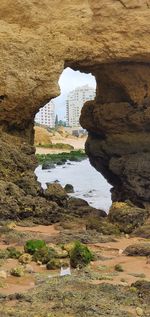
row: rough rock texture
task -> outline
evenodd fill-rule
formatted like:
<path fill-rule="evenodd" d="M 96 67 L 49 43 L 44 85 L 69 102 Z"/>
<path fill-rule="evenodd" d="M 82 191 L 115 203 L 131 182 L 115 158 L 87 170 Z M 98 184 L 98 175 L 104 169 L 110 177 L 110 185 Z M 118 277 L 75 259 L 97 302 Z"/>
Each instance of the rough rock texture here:
<path fill-rule="evenodd" d="M 95 101 L 86 103 L 82 111 L 81 122 L 82 126 L 89 131 L 89 136 L 86 145 L 86 151 L 93 166 L 105 176 L 110 183 L 114 186 L 112 190 L 112 200 L 122 201 L 129 199 L 140 206 L 147 206 L 150 200 L 150 172 L 149 168 L 150 164 L 150 141 L 149 134 L 150 112 L 149 87 L 150 69 L 148 64 L 120 63 L 112 65 L 102 65 L 99 69 L 97 92 L 97 96 Z"/>
<path fill-rule="evenodd" d="M 110 221 L 111 222 L 118 225 L 119 230 L 126 233 L 130 233 L 134 230 L 140 226 L 144 225 L 143 224 L 146 220 L 149 214 L 149 212 L 147 211 L 143 212 L 143 209 L 138 207 L 134 205 L 130 202 L 114 202 L 111 207 L 109 212 L 109 216 L 108 217 Z"/>
<path fill-rule="evenodd" d="M 141 243 L 137 244 L 129 245 L 124 251 L 125 254 L 131 256 L 150 256 L 150 243 Z"/>
<path fill-rule="evenodd" d="M 56 202 L 58 205 L 63 206 L 67 206 L 67 199 L 68 197 L 66 192 L 63 187 L 59 184 L 55 183 L 51 184 L 48 184 L 48 186 L 46 190 L 45 191 L 44 195 L 48 200 Z"/>
<path fill-rule="evenodd" d="M 150 239 L 150 216 L 144 223 L 143 225 L 136 229 L 133 233 L 134 235 L 139 236 L 141 237 Z"/>
<path fill-rule="evenodd" d="M 150 142 L 149 137 L 150 109 L 149 105 L 150 101 L 150 37 L 149 33 L 150 25 L 150 0 L 144 0 L 73 0 L 54 0 L 45 0 L 41 2 L 36 0 L 1 0 L 0 15 L 0 125 L 1 129 L 0 178 L 3 182 L 1 187 L 6 186 L 8 181 L 18 186 L 18 190 L 22 190 L 36 197 L 41 193 L 33 173 L 36 163 L 34 159 L 33 140 L 33 119 L 39 108 L 52 98 L 59 94 L 58 79 L 64 68 L 68 66 L 86 72 L 91 72 L 95 75 L 97 82 L 97 95 L 95 101 L 88 104 L 84 107 L 81 120 L 82 126 L 88 129 L 89 133 L 86 150 L 94 167 L 103 174 L 113 186 L 113 200 L 124 200 L 128 198 L 141 206 L 147 206 L 150 199 Z M 1 188 L 0 198 L 3 199 L 3 193 Z M 14 193 L 12 195 L 13 205 L 15 202 Z"/>
<path fill-rule="evenodd" d="M 87 218 L 89 216 L 96 216 L 100 218 L 103 217 L 107 217 L 107 215 L 105 211 L 98 209 L 95 208 L 91 206 L 85 200 L 78 198 L 72 197 L 68 200 L 67 209 L 67 213 L 70 215 L 81 218 Z"/>

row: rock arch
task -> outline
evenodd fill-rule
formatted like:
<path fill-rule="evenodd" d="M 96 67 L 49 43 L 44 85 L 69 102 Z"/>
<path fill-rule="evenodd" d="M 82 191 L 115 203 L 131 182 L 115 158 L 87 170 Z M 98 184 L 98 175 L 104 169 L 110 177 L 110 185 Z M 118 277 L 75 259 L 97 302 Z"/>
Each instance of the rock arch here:
<path fill-rule="evenodd" d="M 15 0 L 15 5 L 13 0 L 1 0 L 0 38 L 0 133 L 1 137 L 0 144 L 0 180 L 1 214 L 5 208 L 13 216 L 17 210 L 23 215 L 37 209 L 42 210 L 42 202 L 40 194 L 41 189 L 36 180 L 33 172 L 36 164 L 34 155 L 33 140 L 33 118 L 40 107 L 59 94 L 58 79 L 64 67 L 68 66 L 86 72 L 92 72 L 97 80 L 97 96 L 94 102 L 84 106 L 80 123 L 90 132 L 86 147 L 91 163 L 114 185 L 113 200 L 121 200 L 130 199 L 141 206 L 145 206 L 149 204 L 150 173 L 149 169 L 150 153 L 149 129 L 150 113 L 149 101 L 150 89 L 150 43 L 149 39 L 150 17 L 150 11 L 146 1 L 82 0 L 70 0 L 60 1 L 44 0 L 41 5 L 37 0 Z M 32 197 L 36 197 L 38 203 L 32 203 Z M 23 202 L 19 208 L 21 197 L 25 197 Z M 34 206 L 29 210 L 30 205 Z"/>

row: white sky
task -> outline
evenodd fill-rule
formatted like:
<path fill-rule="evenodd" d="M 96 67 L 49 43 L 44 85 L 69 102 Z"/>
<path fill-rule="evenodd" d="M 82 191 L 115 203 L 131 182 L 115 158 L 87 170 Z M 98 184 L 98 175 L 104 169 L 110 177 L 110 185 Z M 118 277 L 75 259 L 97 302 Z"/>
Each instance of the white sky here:
<path fill-rule="evenodd" d="M 59 120 L 65 120 L 66 110 L 66 102 L 67 94 L 72 90 L 73 90 L 78 87 L 81 86 L 88 84 L 89 86 L 95 88 L 96 90 L 96 83 L 94 75 L 82 73 L 79 71 L 74 71 L 70 68 L 66 68 L 61 75 L 59 80 L 59 84 L 61 91 L 61 95 L 53 100 L 55 107 L 56 114 L 58 114 Z"/>

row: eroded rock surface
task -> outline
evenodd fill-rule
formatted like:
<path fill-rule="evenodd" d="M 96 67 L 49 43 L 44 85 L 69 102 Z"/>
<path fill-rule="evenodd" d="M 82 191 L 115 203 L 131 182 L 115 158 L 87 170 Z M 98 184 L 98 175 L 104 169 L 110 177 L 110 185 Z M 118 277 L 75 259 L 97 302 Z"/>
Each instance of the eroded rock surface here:
<path fill-rule="evenodd" d="M 40 190 L 33 173 L 36 163 L 34 158 L 33 139 L 34 135 L 33 128 L 34 117 L 39 108 L 52 98 L 59 94 L 58 79 L 64 68 L 68 66 L 86 72 L 91 72 L 95 75 L 97 82 L 97 95 L 95 101 L 85 105 L 82 114 L 81 123 L 89 132 L 89 137 L 86 146 L 86 150 L 93 166 L 104 175 L 113 186 L 113 200 L 124 200 L 130 198 L 130 200 L 141 206 L 148 206 L 150 199 L 150 173 L 149 169 L 150 157 L 149 125 L 150 121 L 150 69 L 149 65 L 150 57 L 150 0 L 134 1 L 124 0 L 120 1 L 108 0 L 99 1 L 95 0 L 84 1 L 58 0 L 43 0 L 41 5 L 40 1 L 30 0 L 1 0 L 0 29 L 0 115 L 1 135 L 0 168 L 1 190 L 0 197 L 3 214 L 3 191 L 7 191 L 7 182 L 14 184 L 19 188 L 13 187 L 18 195 L 37 197 L 40 195 Z M 13 191 L 13 205 L 15 201 L 15 195 Z M 4 206 L 7 210 L 7 199 Z M 13 213 L 10 208 L 9 214 Z"/>
<path fill-rule="evenodd" d="M 109 216 L 108 217 L 111 223 L 117 224 L 117 225 L 120 231 L 127 233 L 131 233 L 138 228 L 138 227 L 143 225 L 143 224 L 147 219 L 149 213 L 148 212 L 148 211 L 143 212 L 143 209 L 138 207 L 134 205 L 130 202 L 114 202 L 111 207 L 109 212 Z"/>
<path fill-rule="evenodd" d="M 89 136 L 86 145 L 86 151 L 93 166 L 105 176 L 110 183 L 114 186 L 112 190 L 112 197 L 114 201 L 124 201 L 128 199 L 142 207 L 147 206 L 150 200 L 150 172 L 149 168 L 150 164 L 150 144 L 149 133 L 150 111 L 149 88 L 150 68 L 148 64 L 143 64 L 120 63 L 112 65 L 104 65 L 99 68 L 98 78 L 97 95 L 95 101 L 86 103 L 82 111 L 81 122 L 82 126 L 89 131 Z"/>
<path fill-rule="evenodd" d="M 141 243 L 137 244 L 129 245 L 124 251 L 125 254 L 131 256 L 150 256 L 150 243 Z"/>

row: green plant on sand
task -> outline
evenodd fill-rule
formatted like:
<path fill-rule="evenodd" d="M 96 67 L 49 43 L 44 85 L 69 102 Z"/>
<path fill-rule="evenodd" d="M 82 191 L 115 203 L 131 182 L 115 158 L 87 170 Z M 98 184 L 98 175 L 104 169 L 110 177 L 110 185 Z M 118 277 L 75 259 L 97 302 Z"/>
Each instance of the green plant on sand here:
<path fill-rule="evenodd" d="M 7 250 L 9 253 L 9 258 L 17 259 L 21 256 L 21 252 L 19 251 L 14 247 L 8 247 Z"/>
<path fill-rule="evenodd" d="M 53 258 L 47 263 L 46 267 L 48 270 L 61 268 L 61 261 L 58 259 Z"/>
<path fill-rule="evenodd" d="M 50 163 L 54 163 L 54 164 L 58 162 L 59 161 L 67 160 L 76 161 L 80 161 L 86 159 L 87 157 L 84 150 L 75 150 L 68 153 L 66 152 L 55 154 L 36 154 L 37 159 L 40 164 L 43 164 L 45 162 Z"/>
<path fill-rule="evenodd" d="M 21 256 L 21 252 L 19 251 L 14 247 L 8 247 L 8 248 L 4 250 L 0 250 L 0 259 L 5 259 L 10 258 L 17 259 Z"/>
<path fill-rule="evenodd" d="M 91 260 L 93 260 L 93 255 L 89 249 L 84 245 L 78 241 L 77 240 L 74 246 L 70 252 L 70 263 L 73 268 L 79 267 L 80 268 L 85 266 L 90 263 Z"/>
<path fill-rule="evenodd" d="M 30 254 L 34 254 L 37 250 L 42 249 L 44 247 L 46 247 L 46 244 L 44 240 L 36 240 L 32 239 L 34 240 L 28 240 L 25 245 L 24 248 L 25 252 Z"/>
<path fill-rule="evenodd" d="M 55 250 L 54 249 L 47 246 L 44 246 L 44 247 L 37 250 L 35 252 L 33 256 L 33 260 L 36 262 L 40 261 L 42 264 L 46 264 L 53 258 L 57 256 L 57 254 Z"/>
<path fill-rule="evenodd" d="M 35 146 L 38 147 L 53 149 L 58 149 L 69 150 L 73 150 L 74 148 L 73 146 L 69 144 L 59 143 L 54 144 L 54 143 L 52 144 L 39 144 Z"/>
<path fill-rule="evenodd" d="M 24 271 L 22 267 L 14 267 L 16 268 L 12 268 L 10 272 L 10 273 L 12 276 L 21 277 L 24 275 Z"/>

